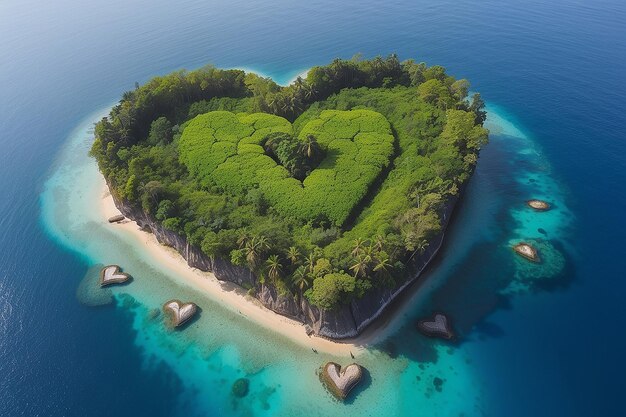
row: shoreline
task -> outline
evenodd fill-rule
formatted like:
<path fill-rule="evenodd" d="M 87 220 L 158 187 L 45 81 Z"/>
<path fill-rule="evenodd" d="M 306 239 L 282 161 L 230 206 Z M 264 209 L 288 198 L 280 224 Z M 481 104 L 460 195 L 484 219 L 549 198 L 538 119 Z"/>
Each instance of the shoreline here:
<path fill-rule="evenodd" d="M 285 87 L 290 85 L 297 80 L 298 77 L 305 78 L 312 67 L 300 71 L 295 75 L 291 78 L 281 83 L 277 82 L 274 77 L 263 72 L 250 67 L 242 66 L 237 66 L 227 69 L 239 70 L 243 71 L 248 74 L 252 73 L 264 78 L 270 78 L 280 86 Z"/>
<path fill-rule="evenodd" d="M 154 234 L 141 230 L 136 222 L 128 218 L 120 223 L 108 223 L 107 218 L 121 214 L 116 205 L 103 178 L 98 206 L 100 211 L 102 224 L 109 228 L 115 228 L 133 239 L 135 244 L 141 245 L 152 257 L 154 264 L 167 270 L 180 279 L 178 281 L 200 292 L 222 306 L 245 317 L 266 328 L 281 335 L 302 346 L 317 350 L 318 352 L 341 356 L 353 354 L 357 356 L 365 351 L 367 346 L 384 338 L 387 334 L 386 329 L 382 328 L 369 329 L 355 338 L 347 339 L 343 341 L 335 341 L 314 335 L 308 336 L 302 323 L 269 310 L 253 297 L 248 296 L 245 290 L 234 283 L 218 280 L 213 273 L 203 271 L 189 266 L 184 258 L 175 250 L 158 242 Z"/>

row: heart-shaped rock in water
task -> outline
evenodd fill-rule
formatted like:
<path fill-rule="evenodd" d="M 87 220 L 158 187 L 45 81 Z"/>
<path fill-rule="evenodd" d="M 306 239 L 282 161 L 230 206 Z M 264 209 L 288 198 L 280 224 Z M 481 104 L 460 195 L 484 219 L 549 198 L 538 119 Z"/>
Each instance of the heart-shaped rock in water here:
<path fill-rule="evenodd" d="M 451 339 L 454 335 L 454 334 L 450 327 L 449 320 L 447 316 L 441 313 L 435 313 L 432 318 L 423 319 L 418 322 L 418 328 L 421 332 L 430 337 L 438 337 L 446 339 Z"/>
<path fill-rule="evenodd" d="M 103 286 L 114 284 L 124 283 L 130 279 L 130 275 L 121 271 L 119 265 L 108 265 L 101 270 L 100 277 L 100 285 Z"/>
<path fill-rule="evenodd" d="M 533 209 L 537 211 L 546 211 L 550 209 L 550 204 L 545 201 L 536 199 L 531 200 L 527 201 L 527 205 Z"/>
<path fill-rule="evenodd" d="M 323 381 L 334 396 L 341 400 L 345 400 L 350 392 L 360 381 L 363 375 L 363 371 L 361 366 L 355 363 L 353 363 L 343 368 L 338 364 L 333 362 L 329 362 L 323 367 L 322 374 Z"/>
<path fill-rule="evenodd" d="M 523 257 L 534 262 L 540 262 L 537 250 L 533 246 L 525 242 L 521 242 L 513 246 L 513 250 L 518 254 Z"/>
<path fill-rule="evenodd" d="M 163 309 L 165 313 L 169 315 L 171 319 L 171 323 L 174 327 L 178 327 L 190 319 L 196 314 L 197 310 L 197 305 L 194 303 L 183 303 L 178 300 L 170 300 L 164 304 Z"/>

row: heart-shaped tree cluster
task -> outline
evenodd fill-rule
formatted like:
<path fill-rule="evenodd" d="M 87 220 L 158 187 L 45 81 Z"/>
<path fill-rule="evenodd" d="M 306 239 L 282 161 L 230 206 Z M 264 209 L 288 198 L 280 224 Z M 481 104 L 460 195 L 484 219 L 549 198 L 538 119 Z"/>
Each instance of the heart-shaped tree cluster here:
<path fill-rule="evenodd" d="M 292 177 L 286 168 L 267 155 L 263 146 L 272 133 L 293 134 L 292 124 L 282 117 L 261 113 L 235 115 L 229 112 L 219 111 L 206 113 L 195 117 L 185 129 L 179 144 L 180 157 L 191 173 L 199 177 L 203 184 L 217 186 L 220 190 L 236 195 L 244 195 L 252 189 L 258 188 L 278 212 L 285 216 L 307 221 L 325 219 L 340 227 L 367 193 L 370 186 L 388 165 L 394 150 L 390 125 L 383 115 L 370 110 L 336 111 L 326 110 L 305 125 L 298 136 L 302 153 L 308 153 L 307 138 L 315 138 L 325 156 L 318 167 L 302 182 Z"/>

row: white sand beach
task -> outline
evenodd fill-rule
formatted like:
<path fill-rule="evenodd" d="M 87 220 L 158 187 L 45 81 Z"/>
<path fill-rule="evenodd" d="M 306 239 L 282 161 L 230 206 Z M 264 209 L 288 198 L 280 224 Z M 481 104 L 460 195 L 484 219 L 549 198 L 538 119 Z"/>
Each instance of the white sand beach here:
<path fill-rule="evenodd" d="M 232 283 L 218 280 L 214 274 L 190 267 L 182 256 L 172 248 L 160 244 L 152 233 L 141 230 L 137 223 L 128 219 L 118 223 L 109 224 L 107 218 L 120 214 L 107 187 L 103 180 L 101 199 L 99 206 L 102 213 L 102 222 L 130 236 L 148 252 L 152 255 L 155 263 L 171 272 L 173 276 L 177 277 L 185 284 L 202 292 L 213 300 L 220 302 L 223 306 L 239 313 L 259 324 L 268 328 L 304 346 L 308 346 L 320 352 L 344 356 L 352 353 L 356 356 L 365 350 L 365 346 L 383 338 L 385 334 L 384 329 L 373 329 L 358 337 L 344 342 L 336 342 L 319 337 L 307 335 L 303 324 L 278 314 L 266 308 L 256 299 L 246 294 L 244 289 Z"/>

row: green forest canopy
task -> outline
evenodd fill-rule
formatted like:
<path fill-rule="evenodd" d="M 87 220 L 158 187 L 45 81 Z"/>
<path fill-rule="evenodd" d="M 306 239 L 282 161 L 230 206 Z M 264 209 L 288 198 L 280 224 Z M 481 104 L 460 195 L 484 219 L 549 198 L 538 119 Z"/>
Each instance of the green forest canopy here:
<path fill-rule="evenodd" d="M 332 309 L 377 287 L 398 285 L 407 278 L 409 258 L 426 250 L 431 240 L 441 231 L 443 210 L 473 172 L 480 148 L 487 140 L 484 106 L 478 93 L 468 100 L 469 82 L 448 76 L 443 67 L 399 60 L 395 55 L 369 60 L 334 60 L 330 65 L 312 68 L 306 76 L 285 87 L 251 73 L 207 67 L 192 72 L 180 71 L 154 79 L 128 93 L 96 127 L 92 152 L 115 197 L 137 206 L 167 228 L 182 235 L 209 256 L 251 268 L 261 284 L 272 285 L 284 296 L 304 297 L 321 308 Z"/>

